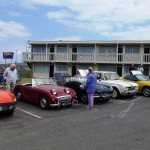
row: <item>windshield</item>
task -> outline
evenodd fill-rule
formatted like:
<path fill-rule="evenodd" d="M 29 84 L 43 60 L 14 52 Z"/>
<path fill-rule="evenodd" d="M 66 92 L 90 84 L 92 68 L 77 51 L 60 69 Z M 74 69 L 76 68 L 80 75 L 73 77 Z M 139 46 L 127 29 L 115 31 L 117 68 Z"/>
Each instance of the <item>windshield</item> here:
<path fill-rule="evenodd" d="M 118 74 L 116 73 L 104 73 L 103 79 L 108 80 L 119 80 L 120 78 Z"/>
<path fill-rule="evenodd" d="M 135 75 L 139 81 L 145 81 L 150 79 L 146 76 L 142 74 L 137 74 L 139 75 Z"/>
<path fill-rule="evenodd" d="M 51 78 L 32 78 L 32 86 L 34 86 L 44 84 L 52 84 L 53 85 L 54 84 L 54 80 Z"/>
<path fill-rule="evenodd" d="M 78 81 L 82 83 L 86 82 L 87 78 L 87 76 L 81 76 L 79 77 L 72 77 L 71 80 L 73 80 Z"/>

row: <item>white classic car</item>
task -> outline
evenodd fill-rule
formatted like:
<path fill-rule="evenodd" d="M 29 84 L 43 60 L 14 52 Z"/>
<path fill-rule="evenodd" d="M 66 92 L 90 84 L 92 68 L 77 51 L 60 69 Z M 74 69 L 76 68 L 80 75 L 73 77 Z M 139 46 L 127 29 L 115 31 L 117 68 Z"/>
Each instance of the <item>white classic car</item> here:
<path fill-rule="evenodd" d="M 112 86 L 113 87 L 113 91 L 112 98 L 119 98 L 121 96 L 128 96 L 132 97 L 137 94 L 138 88 L 138 84 L 132 82 L 128 82 L 121 80 L 119 76 L 116 72 L 104 71 L 94 71 L 97 76 L 97 83 L 101 84 L 102 85 Z M 88 72 L 88 70 L 84 70 L 80 69 L 77 71 L 80 72 L 80 77 L 81 75 L 80 79 L 78 74 L 77 78 L 75 75 L 73 79 L 76 80 L 81 80 L 85 81 L 86 80 L 86 76 Z"/>
<path fill-rule="evenodd" d="M 132 82 L 128 82 L 121 80 L 118 74 L 116 73 L 118 72 L 102 71 L 93 71 L 96 73 L 98 81 L 98 83 L 105 85 L 111 85 L 113 88 L 113 93 L 112 98 L 119 98 L 121 96 L 128 96 L 132 97 L 132 96 L 136 95 L 136 94 L 138 90 L 138 86 L 139 88 L 138 84 Z"/>

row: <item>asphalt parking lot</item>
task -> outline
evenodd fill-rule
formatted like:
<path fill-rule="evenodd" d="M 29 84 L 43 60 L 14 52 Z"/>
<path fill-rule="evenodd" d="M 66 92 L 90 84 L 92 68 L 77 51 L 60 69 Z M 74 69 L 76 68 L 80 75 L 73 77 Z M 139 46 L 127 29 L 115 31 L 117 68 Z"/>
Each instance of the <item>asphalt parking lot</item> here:
<path fill-rule="evenodd" d="M 132 98 L 123 98 L 116 100 L 111 99 L 108 103 L 95 103 L 94 109 L 88 109 L 85 104 L 74 104 L 72 107 L 54 108 L 47 110 L 43 110 L 38 106 L 25 102 L 18 102 L 17 107 L 13 115 L 8 117 L 6 116 L 0 116 L 0 149 L 11 150 L 142 150 L 149 150 L 150 144 L 150 97 L 145 97 L 138 95 Z"/>

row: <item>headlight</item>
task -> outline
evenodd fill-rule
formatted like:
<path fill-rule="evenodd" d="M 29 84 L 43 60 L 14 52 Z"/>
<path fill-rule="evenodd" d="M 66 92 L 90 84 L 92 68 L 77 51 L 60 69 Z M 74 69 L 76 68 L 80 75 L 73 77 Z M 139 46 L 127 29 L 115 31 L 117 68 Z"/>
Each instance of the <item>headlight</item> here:
<path fill-rule="evenodd" d="M 70 93 L 70 89 L 68 88 L 65 89 L 65 90 L 68 95 Z"/>
<path fill-rule="evenodd" d="M 15 103 L 17 101 L 15 97 L 14 98 Z"/>
<path fill-rule="evenodd" d="M 125 91 L 129 91 L 129 88 L 127 87 L 123 90 Z"/>
<path fill-rule="evenodd" d="M 10 105 L 9 108 L 10 110 L 14 109 L 14 105 Z"/>
<path fill-rule="evenodd" d="M 57 93 L 58 92 L 54 89 L 51 91 L 53 95 L 56 95 Z"/>

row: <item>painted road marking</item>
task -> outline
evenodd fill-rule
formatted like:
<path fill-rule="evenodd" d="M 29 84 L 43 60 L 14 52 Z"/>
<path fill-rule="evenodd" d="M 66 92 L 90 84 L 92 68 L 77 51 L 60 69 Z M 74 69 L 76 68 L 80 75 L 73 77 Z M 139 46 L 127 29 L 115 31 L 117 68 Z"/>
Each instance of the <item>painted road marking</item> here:
<path fill-rule="evenodd" d="M 117 100 L 114 102 L 127 103 L 132 103 L 138 101 L 144 97 L 139 97 L 135 99 L 130 101 L 121 100 Z"/>
<path fill-rule="evenodd" d="M 117 117 L 124 118 L 129 111 L 132 107 L 134 105 L 134 101 L 133 103 L 131 103 L 127 109 L 123 111 L 120 112 L 117 116 Z"/>
<path fill-rule="evenodd" d="M 136 98 L 136 99 L 129 102 L 124 101 L 120 100 L 120 102 L 126 103 L 130 103 L 129 107 L 125 110 L 120 112 L 117 116 L 117 117 L 122 118 L 124 118 L 126 115 L 128 113 L 135 103 L 135 102 L 140 100 L 141 99 L 143 98 L 141 97 L 140 97 Z"/>
<path fill-rule="evenodd" d="M 25 113 L 35 117 L 40 119 L 43 118 L 39 116 L 27 111 L 17 107 L 16 109 L 17 109 Z"/>

